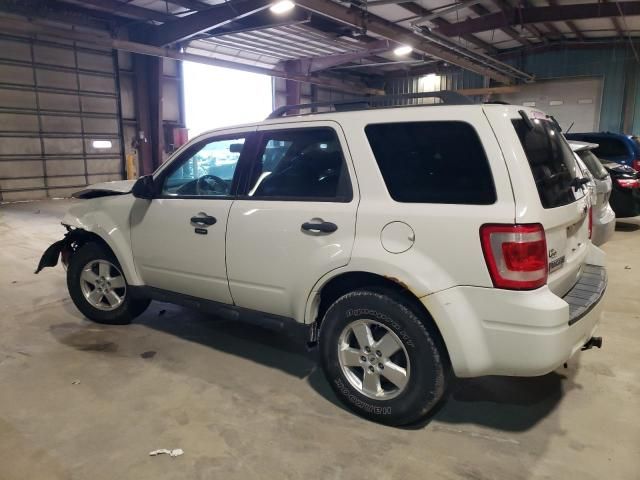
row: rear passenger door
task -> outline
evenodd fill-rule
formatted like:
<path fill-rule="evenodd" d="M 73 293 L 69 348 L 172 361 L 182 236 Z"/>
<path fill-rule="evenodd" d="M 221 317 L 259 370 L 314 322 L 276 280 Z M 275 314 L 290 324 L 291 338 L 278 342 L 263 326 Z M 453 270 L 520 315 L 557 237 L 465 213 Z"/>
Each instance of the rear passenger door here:
<path fill-rule="evenodd" d="M 236 305 L 243 307 L 292 318 L 302 318 L 308 294 L 318 279 L 328 272 L 349 263 L 354 239 L 358 192 L 357 184 L 343 133 L 339 125 L 333 122 L 305 122 L 302 128 L 299 123 L 263 127 L 259 129 L 258 144 L 249 175 L 245 180 L 244 193 L 232 204 L 227 231 L 227 265 L 230 290 Z"/>

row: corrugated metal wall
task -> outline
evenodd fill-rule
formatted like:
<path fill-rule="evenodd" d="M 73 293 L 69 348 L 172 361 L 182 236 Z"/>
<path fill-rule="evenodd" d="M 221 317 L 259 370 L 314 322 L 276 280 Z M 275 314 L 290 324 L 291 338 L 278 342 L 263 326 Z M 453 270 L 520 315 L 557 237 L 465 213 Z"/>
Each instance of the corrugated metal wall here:
<path fill-rule="evenodd" d="M 0 35 L 0 201 L 66 196 L 89 183 L 122 178 L 122 150 L 116 68 L 112 51 L 60 40 L 32 39 Z"/>
<path fill-rule="evenodd" d="M 484 86 L 484 82 L 483 77 L 467 71 L 451 71 L 445 75 L 439 75 L 439 82 L 437 82 L 436 88 L 431 88 L 434 86 L 432 82 L 421 80 L 430 77 L 428 76 L 395 78 L 388 82 L 385 89 L 388 94 L 417 93 L 421 92 L 445 90 L 457 90 L 469 88 L 480 88 Z"/>

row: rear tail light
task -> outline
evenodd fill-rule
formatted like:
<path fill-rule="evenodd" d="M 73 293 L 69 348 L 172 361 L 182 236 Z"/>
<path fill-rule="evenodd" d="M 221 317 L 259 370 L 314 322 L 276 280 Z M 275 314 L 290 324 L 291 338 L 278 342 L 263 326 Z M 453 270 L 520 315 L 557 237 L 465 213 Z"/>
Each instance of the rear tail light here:
<path fill-rule="evenodd" d="M 637 158 L 632 161 L 632 165 L 631 165 L 635 170 L 640 171 L 640 158 Z"/>
<path fill-rule="evenodd" d="M 639 188 L 640 186 L 640 180 L 636 179 L 617 178 L 616 181 L 620 187 L 625 188 Z"/>
<path fill-rule="evenodd" d="M 588 215 L 588 234 L 590 240 L 592 238 L 593 226 L 593 208 L 589 206 Z"/>
<path fill-rule="evenodd" d="M 535 289 L 546 284 L 548 275 L 547 250 L 544 228 L 539 224 L 508 225 L 502 224 L 488 224 L 482 226 L 480 230 L 481 243 L 488 269 L 495 287 L 514 290 L 528 290 Z"/>

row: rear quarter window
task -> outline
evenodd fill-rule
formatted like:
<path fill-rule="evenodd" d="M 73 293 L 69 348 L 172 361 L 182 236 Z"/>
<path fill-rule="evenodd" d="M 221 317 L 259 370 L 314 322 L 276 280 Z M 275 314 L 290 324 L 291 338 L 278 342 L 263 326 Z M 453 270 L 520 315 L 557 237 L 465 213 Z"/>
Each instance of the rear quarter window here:
<path fill-rule="evenodd" d="M 470 204 L 493 204 L 496 200 L 496 194 L 490 167 L 478 135 L 472 126 L 465 122 L 451 121 L 412 122 L 373 124 L 366 127 L 365 132 L 390 196 L 397 202 L 414 203 Z"/>
<path fill-rule="evenodd" d="M 599 137 L 590 140 L 599 145 L 594 151 L 595 155 L 599 157 L 617 157 L 629 155 L 629 150 L 624 141 L 618 139 Z"/>
<path fill-rule="evenodd" d="M 535 120 L 531 129 L 523 120 L 518 119 L 512 121 L 525 153 L 533 175 L 543 208 L 553 208 L 572 203 L 577 200 L 572 185 L 576 175 L 577 164 L 573 152 L 560 132 L 551 122 L 543 120 Z"/>
<path fill-rule="evenodd" d="M 584 150 L 577 153 L 582 160 L 593 176 L 600 180 L 604 179 L 609 175 L 599 159 L 589 150 Z"/>

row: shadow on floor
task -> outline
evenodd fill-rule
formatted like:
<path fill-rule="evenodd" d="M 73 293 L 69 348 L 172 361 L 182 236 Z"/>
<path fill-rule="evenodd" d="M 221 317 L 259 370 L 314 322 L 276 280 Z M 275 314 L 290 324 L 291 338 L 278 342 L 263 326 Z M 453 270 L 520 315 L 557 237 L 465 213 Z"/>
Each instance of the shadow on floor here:
<path fill-rule="evenodd" d="M 346 410 L 342 403 L 337 399 L 319 366 L 317 350 L 308 350 L 302 338 L 292 335 L 287 331 L 276 331 L 236 321 L 223 320 L 176 306 L 154 302 L 147 312 L 134 322 L 150 328 L 279 370 L 299 379 L 305 379 L 311 388 L 328 401 Z M 562 399 L 564 391 L 574 387 L 572 380 L 574 370 L 565 370 L 566 375 L 554 372 L 541 377 L 524 378 L 506 377 L 484 377 L 472 379 L 453 379 L 449 397 L 434 409 L 431 415 L 423 421 L 406 428 L 413 429 L 422 428 L 434 420 L 451 424 L 470 423 L 505 431 L 524 431 L 530 429 L 552 412 Z M 68 325 L 63 325 L 59 332 L 51 331 L 59 341 L 79 350 L 90 352 L 105 344 L 119 343 L 117 337 L 126 334 L 126 327 L 121 332 L 109 326 L 89 323 L 85 326 L 75 327 L 71 332 Z M 67 305 L 70 310 L 75 307 Z"/>

